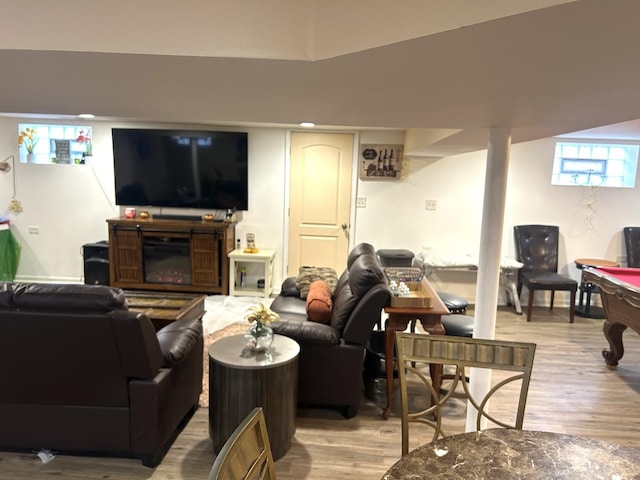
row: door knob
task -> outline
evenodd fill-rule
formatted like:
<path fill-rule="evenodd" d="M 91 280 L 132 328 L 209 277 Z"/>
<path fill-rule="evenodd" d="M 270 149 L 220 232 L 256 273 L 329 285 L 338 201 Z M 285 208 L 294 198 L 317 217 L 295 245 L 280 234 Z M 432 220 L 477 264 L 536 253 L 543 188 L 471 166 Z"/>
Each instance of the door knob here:
<path fill-rule="evenodd" d="M 347 230 L 348 229 L 348 225 L 345 223 L 344 222 L 341 226 L 343 230 Z"/>

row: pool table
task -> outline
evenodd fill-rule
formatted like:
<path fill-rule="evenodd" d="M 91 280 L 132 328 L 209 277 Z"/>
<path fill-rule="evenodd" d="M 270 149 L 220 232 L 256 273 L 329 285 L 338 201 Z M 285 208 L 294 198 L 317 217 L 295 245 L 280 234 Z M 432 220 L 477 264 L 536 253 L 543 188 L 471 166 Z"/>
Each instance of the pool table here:
<path fill-rule="evenodd" d="M 622 334 L 629 327 L 640 335 L 640 268 L 590 267 L 584 270 L 585 280 L 598 286 L 601 292 L 601 296 L 605 317 L 603 328 L 604 335 L 610 346 L 610 349 L 603 349 L 602 353 L 607 365 L 614 368 L 625 352 L 622 341 Z"/>

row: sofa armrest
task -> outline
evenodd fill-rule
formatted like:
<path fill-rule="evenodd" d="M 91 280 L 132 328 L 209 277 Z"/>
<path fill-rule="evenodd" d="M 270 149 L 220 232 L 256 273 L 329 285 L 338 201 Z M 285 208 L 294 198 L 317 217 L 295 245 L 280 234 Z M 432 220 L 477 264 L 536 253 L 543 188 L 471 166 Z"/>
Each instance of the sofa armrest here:
<path fill-rule="evenodd" d="M 273 324 L 272 327 L 275 333 L 286 336 L 295 340 L 302 345 L 308 344 L 330 346 L 340 344 L 339 332 L 329 325 L 314 322 L 306 319 L 307 316 L 295 315 L 281 317 L 281 320 Z"/>
<path fill-rule="evenodd" d="M 280 295 L 287 297 L 295 297 L 300 298 L 300 291 L 296 285 L 296 277 L 288 277 L 282 283 Z"/>
<path fill-rule="evenodd" d="M 164 366 L 169 368 L 178 364 L 185 358 L 203 335 L 202 320 L 200 318 L 191 320 L 179 320 L 171 323 L 159 330 L 156 334 L 164 360 Z"/>

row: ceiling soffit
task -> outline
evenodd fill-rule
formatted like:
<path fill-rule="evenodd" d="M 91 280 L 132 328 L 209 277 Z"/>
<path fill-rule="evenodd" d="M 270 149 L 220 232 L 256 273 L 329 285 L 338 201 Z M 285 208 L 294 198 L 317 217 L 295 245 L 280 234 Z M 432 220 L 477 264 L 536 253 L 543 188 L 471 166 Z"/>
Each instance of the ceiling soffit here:
<path fill-rule="evenodd" d="M 565 3 L 570 3 L 576 0 L 520 0 L 516 3 L 497 0 L 380 0 L 246 0 L 240 2 L 227 0 L 164 2 L 153 0 L 111 0 L 107 2 L 88 2 L 84 0 L 65 0 L 63 9 L 58 2 L 16 2 L 12 0 L 0 0 L 3 22 L 0 32 L 0 44 L 5 49 L 12 49 L 197 56 L 302 60 L 316 60 L 334 57 L 419 37 L 426 36 Z M 88 27 L 91 34 L 77 35 Z M 25 19 L 29 19 L 29 28 L 24 28 Z M 73 28 L 60 28 L 60 25 L 73 25 Z"/>

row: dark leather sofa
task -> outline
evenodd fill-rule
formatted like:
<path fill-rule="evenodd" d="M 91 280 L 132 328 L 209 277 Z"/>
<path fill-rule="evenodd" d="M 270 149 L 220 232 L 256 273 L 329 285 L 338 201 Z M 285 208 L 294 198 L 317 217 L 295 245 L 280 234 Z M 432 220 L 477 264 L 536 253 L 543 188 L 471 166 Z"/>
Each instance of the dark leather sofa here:
<path fill-rule="evenodd" d="M 128 310 L 123 291 L 105 286 L 0 283 L 0 345 L 4 360 L 0 365 L 0 449 L 36 451 L 43 449 L 64 453 L 139 457 L 146 466 L 154 466 L 159 463 L 185 422 L 195 410 L 202 387 L 203 361 L 202 319 L 175 322 L 156 332 L 146 315 Z"/>
<path fill-rule="evenodd" d="M 288 336 L 300 343 L 298 394 L 298 404 L 316 406 L 338 406 L 345 417 L 350 418 L 356 415 L 363 395 L 363 363 L 365 347 L 375 324 L 380 320 L 382 309 L 389 303 L 390 295 L 386 277 L 372 245 L 362 242 L 350 252 L 345 270 L 341 275 L 332 296 L 333 306 L 331 321 L 328 325 L 307 320 L 306 301 L 300 298 L 300 292 L 296 287 L 296 277 L 287 278 L 283 283 L 280 295 L 272 302 L 271 309 L 280 314 L 280 321 L 273 324 L 275 333 Z"/>

